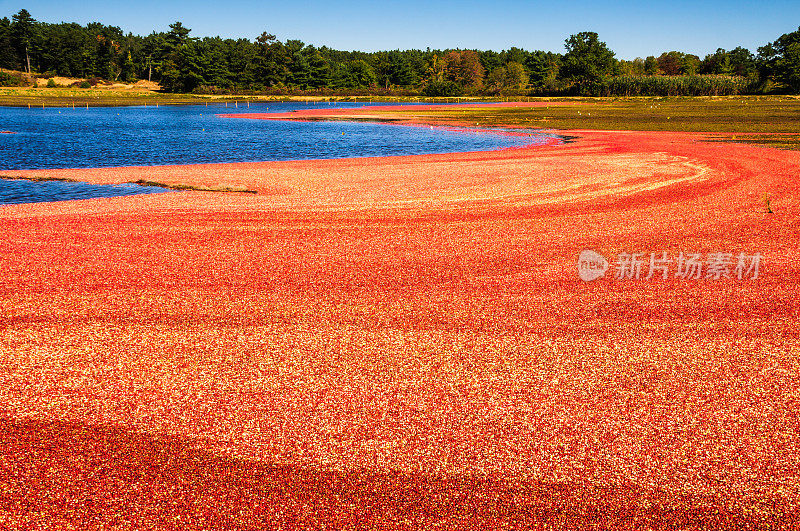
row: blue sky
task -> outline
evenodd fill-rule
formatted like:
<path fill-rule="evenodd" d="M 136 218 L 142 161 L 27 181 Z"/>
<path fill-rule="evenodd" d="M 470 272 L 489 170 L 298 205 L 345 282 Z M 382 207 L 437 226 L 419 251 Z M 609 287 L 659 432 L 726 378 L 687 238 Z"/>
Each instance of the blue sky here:
<path fill-rule="evenodd" d="M 296 39 L 319 46 L 324 45 L 337 49 L 370 51 L 391 49 L 456 47 L 500 50 L 515 46 L 531 50 L 538 49 L 563 52 L 565 39 L 571 34 L 583 31 L 596 31 L 620 59 L 628 59 L 677 50 L 704 56 L 720 47 L 728 49 L 741 45 L 755 52 L 757 47 L 774 40 L 781 34 L 797 30 L 800 20 L 800 0 L 724 1 L 638 1 L 610 2 L 577 0 L 570 2 L 490 1 L 390 0 L 381 2 L 300 0 L 278 2 L 239 0 L 215 1 L 169 1 L 137 0 L 133 2 L 86 0 L 0 0 L 0 16 L 10 16 L 25 7 L 35 19 L 47 22 L 103 22 L 141 35 L 167 30 L 170 23 L 179 20 L 192 30 L 192 36 L 243 37 L 253 39 L 263 31 L 273 33 L 281 40 Z"/>

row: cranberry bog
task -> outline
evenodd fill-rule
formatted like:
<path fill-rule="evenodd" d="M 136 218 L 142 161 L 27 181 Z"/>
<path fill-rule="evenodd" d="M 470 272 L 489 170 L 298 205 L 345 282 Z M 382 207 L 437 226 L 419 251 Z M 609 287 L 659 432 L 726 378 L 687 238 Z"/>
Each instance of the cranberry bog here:
<path fill-rule="evenodd" d="M 736 142 L 731 133 L 788 131 L 719 128 L 696 131 L 601 131 L 587 117 L 580 128 L 557 131 L 570 141 L 490 152 L 379 158 L 14 172 L 14 176 L 73 179 L 99 183 L 147 181 L 200 188 L 256 191 L 248 194 L 189 190 L 162 194 L 0 207 L 0 378 L 0 524 L 10 528 L 176 528 L 189 529 L 440 528 L 791 529 L 800 520 L 800 363 L 798 239 L 800 235 L 799 152 Z M 544 111 L 578 113 L 580 104 L 561 107 L 430 109 L 414 114 L 369 109 L 371 119 L 474 125 L 476 113 L 493 113 L 531 113 L 498 123 L 526 127 Z M 606 260 L 604 275 L 586 281 L 578 257 L 587 249 Z"/>

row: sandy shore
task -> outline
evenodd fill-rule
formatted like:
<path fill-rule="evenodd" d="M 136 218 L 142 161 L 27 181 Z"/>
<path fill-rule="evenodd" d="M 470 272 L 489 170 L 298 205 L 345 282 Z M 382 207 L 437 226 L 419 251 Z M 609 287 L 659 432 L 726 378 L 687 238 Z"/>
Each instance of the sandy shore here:
<path fill-rule="evenodd" d="M 534 527 L 548 521 L 569 527 L 735 528 L 746 524 L 792 528 L 800 505 L 799 361 L 797 244 L 800 233 L 799 154 L 744 145 L 703 142 L 705 134 L 569 131 L 575 143 L 480 153 L 360 159 L 34 172 L 95 182 L 147 180 L 196 185 L 247 186 L 253 194 L 191 192 L 0 207 L 0 346 L 1 360 L 0 524 L 82 528 L 89 520 L 102 527 L 223 528 L 493 526 Z M 613 260 L 620 253 L 739 252 L 764 255 L 758 279 L 616 279 L 612 274 L 588 284 L 578 277 L 577 256 L 588 247 Z M 764 214 L 766 193 L 774 214 Z"/>

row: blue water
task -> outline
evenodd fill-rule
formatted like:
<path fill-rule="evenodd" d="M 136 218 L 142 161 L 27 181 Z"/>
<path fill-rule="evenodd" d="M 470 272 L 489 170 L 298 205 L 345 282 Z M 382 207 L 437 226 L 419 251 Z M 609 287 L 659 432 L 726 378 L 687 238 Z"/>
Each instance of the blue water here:
<path fill-rule="evenodd" d="M 291 103 L 262 103 L 237 106 L 211 105 L 68 108 L 20 108 L 0 107 L 0 131 L 11 131 L 0 135 L 0 171 L 27 169 L 100 167 L 260 161 L 403 155 L 489 150 L 544 142 L 548 137 L 537 133 L 523 137 L 449 128 L 412 127 L 360 122 L 298 122 L 225 118 L 218 115 L 253 112 L 285 112 L 296 109 L 361 107 L 367 104 L 347 103 L 326 104 Z M 0 189 L 10 186 L 0 179 Z"/>
<path fill-rule="evenodd" d="M 165 192 L 164 188 L 131 184 L 99 185 L 80 182 L 50 181 L 32 181 L 13 179 L 2 179 L 0 183 L 0 205 L 26 203 L 59 201 L 122 196 Z"/>

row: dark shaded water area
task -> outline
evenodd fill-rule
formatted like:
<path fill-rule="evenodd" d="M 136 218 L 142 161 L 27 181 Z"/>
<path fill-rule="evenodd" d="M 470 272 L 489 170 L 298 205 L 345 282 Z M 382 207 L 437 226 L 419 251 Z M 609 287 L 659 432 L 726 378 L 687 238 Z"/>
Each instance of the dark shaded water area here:
<path fill-rule="evenodd" d="M 78 182 L 52 181 L 35 181 L 11 179 L 1 179 L 0 184 L 0 204 L 13 204 L 43 202 L 59 201 L 121 196 L 164 192 L 169 190 L 164 188 L 131 184 L 101 185 Z"/>

